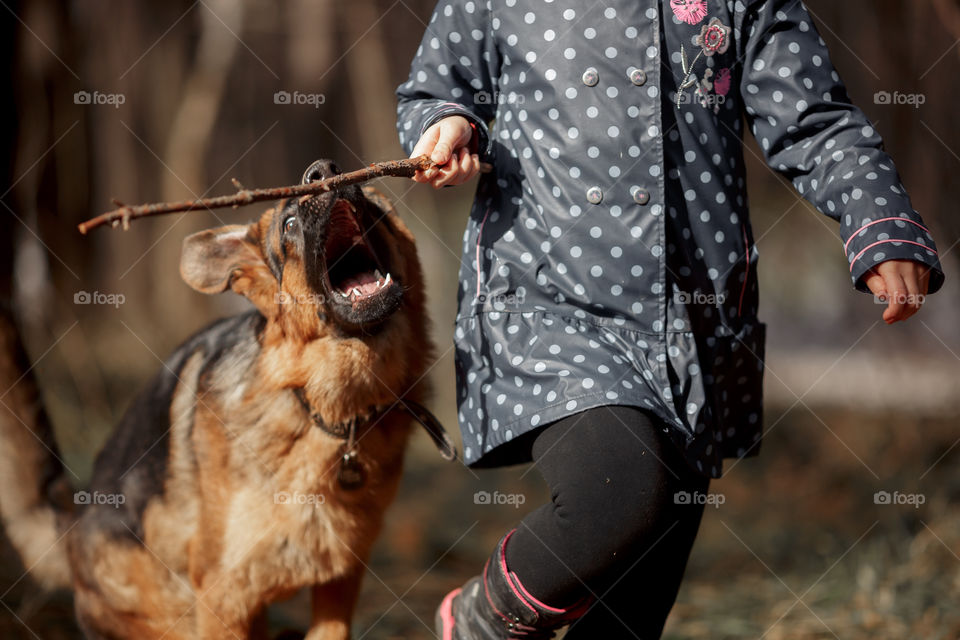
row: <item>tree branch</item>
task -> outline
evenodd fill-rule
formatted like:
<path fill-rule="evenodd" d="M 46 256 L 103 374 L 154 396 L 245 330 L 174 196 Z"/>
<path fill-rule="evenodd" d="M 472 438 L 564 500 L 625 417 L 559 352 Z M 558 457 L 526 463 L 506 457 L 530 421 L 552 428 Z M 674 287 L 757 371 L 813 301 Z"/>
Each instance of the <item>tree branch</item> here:
<path fill-rule="evenodd" d="M 125 230 L 129 228 L 130 221 L 134 219 L 170 213 L 230 207 L 234 208 L 256 202 L 323 193 L 349 185 L 365 182 L 371 179 L 385 176 L 412 177 L 417 170 L 424 170 L 434 165 L 426 155 L 417 158 L 374 163 L 362 169 L 345 173 L 320 181 L 292 186 L 256 189 L 244 189 L 237 180 L 232 181 L 239 188 L 235 194 L 178 202 L 166 202 L 136 205 L 126 205 L 114 200 L 118 208 L 95 217 L 78 225 L 80 232 L 84 235 L 90 230 L 103 225 L 120 226 Z"/>

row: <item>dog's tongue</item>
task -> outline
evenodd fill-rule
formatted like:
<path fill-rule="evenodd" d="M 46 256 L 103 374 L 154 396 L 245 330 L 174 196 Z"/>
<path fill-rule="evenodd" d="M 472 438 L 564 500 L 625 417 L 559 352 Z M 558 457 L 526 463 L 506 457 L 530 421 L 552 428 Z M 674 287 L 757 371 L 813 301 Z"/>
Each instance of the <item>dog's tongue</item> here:
<path fill-rule="evenodd" d="M 348 277 L 341 285 L 342 290 L 346 292 L 351 291 L 354 287 L 358 288 L 363 295 L 369 295 L 377 290 L 377 279 L 374 273 L 370 272 L 364 272 Z"/>

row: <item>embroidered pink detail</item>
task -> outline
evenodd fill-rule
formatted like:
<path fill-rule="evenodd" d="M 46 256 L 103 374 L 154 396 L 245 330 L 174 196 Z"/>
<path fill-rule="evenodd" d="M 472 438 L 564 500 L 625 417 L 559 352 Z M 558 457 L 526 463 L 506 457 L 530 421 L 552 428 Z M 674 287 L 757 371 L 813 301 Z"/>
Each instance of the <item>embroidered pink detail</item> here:
<path fill-rule="evenodd" d="M 850 236 L 844 245 L 844 253 L 846 253 L 849 244 L 861 231 L 875 224 L 886 221 L 895 221 L 899 220 L 913 224 L 919 227 L 929 234 L 929 231 L 926 227 L 914 221 L 907 218 L 897 217 L 888 217 L 869 222 L 862 226 L 853 233 Z"/>
<path fill-rule="evenodd" d="M 729 46 L 729 36 L 731 28 L 722 24 L 718 18 L 714 18 L 708 24 L 703 26 L 700 34 L 694 37 L 693 42 L 702 48 L 704 55 L 708 56 L 712 56 L 717 53 L 722 54 L 726 52 Z"/>
<path fill-rule="evenodd" d="M 697 24 L 703 20 L 707 15 L 708 11 L 706 0 L 671 0 L 670 4 L 673 12 L 676 17 L 683 22 L 693 25 Z"/>
<path fill-rule="evenodd" d="M 738 305 L 738 317 L 741 316 L 742 305 L 748 281 L 750 261 L 750 250 L 745 223 L 742 223 L 742 227 L 744 239 L 745 247 L 746 268 L 745 269 L 743 286 L 742 287 Z"/>
<path fill-rule="evenodd" d="M 460 587 L 448 593 L 440 605 L 440 614 L 442 625 L 442 640 L 453 640 L 453 634 L 455 621 L 452 610 L 452 603 L 454 598 L 463 591 Z"/>
<path fill-rule="evenodd" d="M 919 246 L 931 252 L 935 255 L 939 255 L 937 251 L 917 242 L 906 240 L 889 239 L 875 242 L 869 245 L 859 252 L 853 260 L 851 261 L 850 270 L 852 272 L 855 264 L 867 250 L 880 244 L 889 243 L 904 243 Z"/>
<path fill-rule="evenodd" d="M 729 68 L 721 68 L 718 72 L 714 81 L 714 89 L 716 94 L 723 96 L 727 95 L 731 86 L 731 74 Z"/>

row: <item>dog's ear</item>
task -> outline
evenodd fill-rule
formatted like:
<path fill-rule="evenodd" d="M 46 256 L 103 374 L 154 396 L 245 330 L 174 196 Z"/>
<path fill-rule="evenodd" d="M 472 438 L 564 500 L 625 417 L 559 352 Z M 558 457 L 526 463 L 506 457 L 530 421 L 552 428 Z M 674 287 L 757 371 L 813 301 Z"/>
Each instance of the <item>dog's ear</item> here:
<path fill-rule="evenodd" d="M 202 231 L 189 236 L 184 240 L 180 266 L 181 276 L 186 283 L 198 291 L 209 294 L 220 293 L 228 288 L 251 299 L 257 307 L 261 307 L 260 299 L 276 291 L 275 282 L 263 258 L 259 245 L 251 232 L 256 232 L 256 225 L 230 225 L 224 227 Z"/>

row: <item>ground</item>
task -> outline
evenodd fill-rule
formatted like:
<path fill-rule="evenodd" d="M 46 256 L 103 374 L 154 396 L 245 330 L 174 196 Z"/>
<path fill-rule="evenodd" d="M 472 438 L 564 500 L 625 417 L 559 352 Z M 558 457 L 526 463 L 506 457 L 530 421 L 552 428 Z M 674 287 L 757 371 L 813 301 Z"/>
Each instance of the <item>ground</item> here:
<path fill-rule="evenodd" d="M 712 484 L 711 490 L 724 504 L 708 507 L 683 587 L 664 636 L 669 640 L 769 638 L 799 640 L 829 638 L 848 640 L 957 639 L 960 633 L 960 507 L 960 476 L 955 472 L 960 456 L 955 418 L 901 413 L 767 406 L 768 431 L 761 456 L 728 465 L 728 475 Z M 445 592 L 477 571 L 500 534 L 547 497 L 537 472 L 525 466 L 473 474 L 461 466 L 442 462 L 420 433 L 414 440 L 401 490 L 370 564 L 354 624 L 354 640 L 431 639 L 433 610 Z M 2 571 L 3 589 L 0 634 L 3 638 L 79 638 L 66 595 L 43 597 L 27 579 L 18 581 L 23 569 L 5 544 Z M 275 628 L 304 626 L 308 610 L 301 596 L 274 608 L 271 615 Z M 475 504 L 476 491 L 524 495 L 523 506 Z M 881 504 L 886 490 L 895 504 Z"/>

